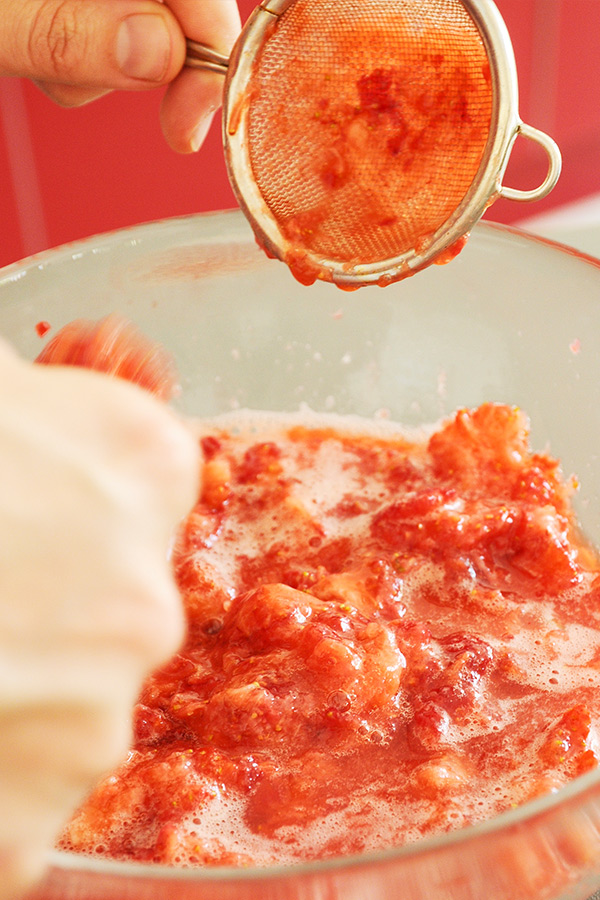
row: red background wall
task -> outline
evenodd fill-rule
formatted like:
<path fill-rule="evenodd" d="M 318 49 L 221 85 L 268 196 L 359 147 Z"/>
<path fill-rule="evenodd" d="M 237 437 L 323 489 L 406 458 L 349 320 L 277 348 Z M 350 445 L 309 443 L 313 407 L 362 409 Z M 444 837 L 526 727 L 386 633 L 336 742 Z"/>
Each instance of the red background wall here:
<path fill-rule="evenodd" d="M 14 78 L 0 80 L 0 266 L 45 248 L 97 233 L 150 220 L 235 206 L 226 176 L 220 141 L 220 122 L 215 122 L 205 147 L 194 157 L 178 157 L 163 142 L 158 122 L 159 91 L 147 94 L 113 94 L 77 111 L 57 108 L 31 84 Z M 600 0 L 496 0 L 513 39 L 520 84 L 520 112 L 523 120 L 550 133 L 562 148 L 564 168 L 560 183 L 549 198 L 532 206 L 498 200 L 487 217 L 507 223 L 600 190 Z M 505 181 L 515 187 L 533 187 L 542 181 L 546 170 L 545 154 L 525 140 L 517 142 Z M 244 19 L 257 0 L 238 0 Z"/>

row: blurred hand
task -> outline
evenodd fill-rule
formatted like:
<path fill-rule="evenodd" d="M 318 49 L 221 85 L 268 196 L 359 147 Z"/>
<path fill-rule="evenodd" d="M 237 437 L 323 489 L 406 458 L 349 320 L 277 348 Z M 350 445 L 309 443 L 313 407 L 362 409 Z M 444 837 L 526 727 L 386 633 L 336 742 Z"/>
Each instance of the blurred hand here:
<path fill-rule="evenodd" d="M 197 444 L 166 407 L 135 386 L 95 373 L 72 368 L 32 366 L 0 346 L 0 562 L 2 573 L 0 600 L 0 899 L 12 898 L 38 875 L 46 852 L 62 825 L 98 779 L 124 757 L 129 745 L 131 711 L 145 675 L 176 651 L 183 634 L 182 612 L 167 557 L 175 528 L 197 498 L 200 463 Z"/>
<path fill-rule="evenodd" d="M 161 121 L 166 140 L 174 150 L 185 153 L 197 150 L 203 142 L 214 114 L 221 104 L 223 78 L 220 74 L 182 68 L 185 56 L 185 36 L 228 55 L 239 32 L 240 22 L 236 0 L 73 0 L 0 0 L 0 74 L 32 78 L 54 101 L 66 106 L 82 105 L 112 90 L 145 90 L 169 84 L 162 104 Z"/>

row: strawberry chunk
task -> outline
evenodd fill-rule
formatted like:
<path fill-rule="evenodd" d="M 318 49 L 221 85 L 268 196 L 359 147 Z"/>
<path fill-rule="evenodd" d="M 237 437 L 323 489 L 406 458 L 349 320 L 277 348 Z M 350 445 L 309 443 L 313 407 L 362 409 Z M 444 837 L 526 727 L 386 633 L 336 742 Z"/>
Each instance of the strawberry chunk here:
<path fill-rule="evenodd" d="M 171 399 L 177 391 L 177 377 L 174 364 L 166 350 L 159 344 L 146 337 L 129 321 L 114 314 L 96 322 L 82 319 L 72 321 L 57 332 L 36 358 L 35 363 L 50 365 L 69 365 L 91 369 L 124 379 L 140 386 L 164 401 Z"/>

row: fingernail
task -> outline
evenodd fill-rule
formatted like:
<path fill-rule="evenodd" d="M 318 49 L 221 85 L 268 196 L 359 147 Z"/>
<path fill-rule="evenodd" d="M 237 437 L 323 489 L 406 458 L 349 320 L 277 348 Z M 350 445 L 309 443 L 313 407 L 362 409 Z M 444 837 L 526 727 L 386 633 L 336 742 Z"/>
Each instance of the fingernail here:
<path fill-rule="evenodd" d="M 170 35 L 162 16 L 151 13 L 132 14 L 121 22 L 117 33 L 116 50 L 117 63 L 123 74 L 131 78 L 157 82 L 161 82 L 167 70 L 171 53 L 171 44 Z"/>
<path fill-rule="evenodd" d="M 197 152 L 204 142 L 209 131 L 215 114 L 215 110 L 211 110 L 200 122 L 192 133 L 190 141 L 191 152 Z"/>

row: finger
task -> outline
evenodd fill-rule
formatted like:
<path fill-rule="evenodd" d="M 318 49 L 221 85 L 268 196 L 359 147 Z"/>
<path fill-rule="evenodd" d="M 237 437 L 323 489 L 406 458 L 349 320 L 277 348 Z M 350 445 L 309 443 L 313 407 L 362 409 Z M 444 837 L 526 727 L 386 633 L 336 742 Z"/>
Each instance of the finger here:
<path fill-rule="evenodd" d="M 179 0 L 165 0 L 179 23 L 186 37 L 205 44 L 222 53 L 229 54 L 240 32 L 241 24 L 239 10 L 236 0 Z"/>
<path fill-rule="evenodd" d="M 224 80 L 222 75 L 212 72 L 201 73 L 192 69 L 185 69 L 167 89 L 161 105 L 160 117 L 163 133 L 171 148 L 180 153 L 196 152 L 202 144 L 208 132 L 214 116 L 222 103 Z"/>
<path fill-rule="evenodd" d="M 0 337 L 0 365 L 4 364 L 4 362 L 11 362 L 18 358 L 18 354 L 12 345 L 2 337 Z"/>
<path fill-rule="evenodd" d="M 37 87 L 47 96 L 60 106 L 67 108 L 73 108 L 82 106 L 107 94 L 111 90 L 77 87 L 79 86 L 56 83 L 36 81 Z"/>
<path fill-rule="evenodd" d="M 59 83 L 97 89 L 142 89 L 170 82 L 181 69 L 185 54 L 184 36 L 168 6 L 153 0 L 29 0 L 2 0 L 2 38 L 0 42 L 0 75 L 17 75 L 48 83 Z"/>
<path fill-rule="evenodd" d="M 199 149 L 209 129 L 214 114 L 221 105 L 224 85 L 223 76 L 213 72 L 185 68 L 175 81 L 170 84 L 163 100 L 161 111 L 161 124 L 166 140 L 173 149 L 182 153 L 194 152 Z M 196 0 L 166 0 L 187 37 L 209 46 L 225 55 L 229 55 L 241 29 L 240 16 L 236 0 L 203 0 L 202 5 Z"/>

